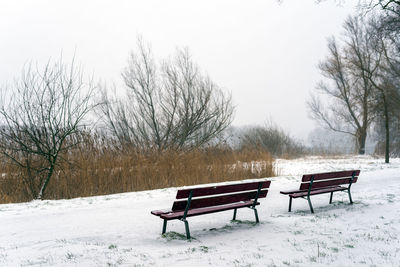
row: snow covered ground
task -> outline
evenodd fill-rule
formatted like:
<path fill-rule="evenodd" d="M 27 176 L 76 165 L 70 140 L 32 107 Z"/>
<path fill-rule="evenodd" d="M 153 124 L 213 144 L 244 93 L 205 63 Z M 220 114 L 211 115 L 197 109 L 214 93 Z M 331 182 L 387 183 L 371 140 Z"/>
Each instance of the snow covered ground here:
<path fill-rule="evenodd" d="M 272 178 L 271 190 L 267 198 L 261 200 L 261 204 L 258 208 L 261 224 L 254 224 L 254 213 L 249 209 L 238 210 L 238 222 L 231 222 L 232 211 L 188 218 L 194 240 L 188 241 L 184 238 L 184 224 L 179 221 L 169 221 L 167 237 L 161 237 L 162 220 L 150 214 L 150 210 L 170 207 L 175 197 L 176 188 L 68 200 L 46 201 L 35 201 L 27 203 L 0 205 L 0 266 L 400 266 L 400 159 L 392 159 L 391 164 L 384 164 L 383 160 L 370 157 L 358 157 L 326 158 L 311 157 L 295 160 L 277 160 L 276 165 L 279 176 Z M 279 194 L 280 189 L 297 189 L 302 173 L 343 170 L 361 168 L 360 180 L 352 187 L 354 205 L 349 205 L 347 193 L 335 193 L 333 205 L 329 205 L 329 194 L 312 197 L 315 214 L 309 212 L 307 201 L 300 199 L 293 200 L 293 212 L 288 213 L 288 197 Z"/>

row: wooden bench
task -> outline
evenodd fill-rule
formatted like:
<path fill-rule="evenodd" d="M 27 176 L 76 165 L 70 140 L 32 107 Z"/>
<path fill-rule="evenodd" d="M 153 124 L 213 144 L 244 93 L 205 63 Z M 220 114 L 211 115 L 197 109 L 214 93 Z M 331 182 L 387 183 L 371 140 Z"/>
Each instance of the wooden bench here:
<path fill-rule="evenodd" d="M 311 212 L 314 213 L 313 207 L 310 198 L 313 195 L 323 194 L 326 193 L 330 193 L 330 199 L 329 203 L 331 204 L 333 195 L 334 192 L 343 191 L 347 191 L 351 205 L 353 203 L 350 190 L 353 183 L 356 183 L 361 170 L 350 170 L 348 171 L 331 172 L 325 173 L 309 174 L 303 175 L 299 190 L 285 191 L 279 192 L 282 194 L 289 195 L 289 212 L 291 211 L 292 203 L 292 198 L 300 198 L 307 199 L 308 201 Z"/>
<path fill-rule="evenodd" d="M 185 225 L 187 239 L 190 239 L 190 234 L 188 222 L 186 219 L 188 217 L 224 211 L 234 209 L 233 220 L 236 220 L 237 209 L 246 207 L 254 210 L 255 217 L 257 224 L 259 221 L 258 214 L 256 208 L 259 205 L 258 198 L 266 198 L 271 181 L 262 181 L 260 182 L 253 182 L 216 186 L 200 187 L 178 190 L 176 197 L 171 210 L 157 210 L 151 211 L 151 214 L 158 216 L 164 220 L 162 230 L 162 234 L 166 233 L 167 221 L 176 219 L 181 220 Z"/>

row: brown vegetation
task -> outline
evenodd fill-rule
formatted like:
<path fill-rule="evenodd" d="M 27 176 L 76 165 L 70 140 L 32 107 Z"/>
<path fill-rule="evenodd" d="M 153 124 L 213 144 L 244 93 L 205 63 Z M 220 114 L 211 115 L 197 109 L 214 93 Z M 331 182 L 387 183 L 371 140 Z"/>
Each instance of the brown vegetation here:
<path fill-rule="evenodd" d="M 253 149 L 236 151 L 228 148 L 215 147 L 204 149 L 198 149 L 184 152 L 170 151 L 142 153 L 128 148 L 121 150 L 106 146 L 97 147 L 93 144 L 87 143 L 63 156 L 69 158 L 60 163 L 55 170 L 54 178 L 49 183 L 46 195 L 46 199 L 58 199 L 80 197 L 146 190 L 161 188 L 208 183 L 256 178 L 273 176 L 273 161 L 269 153 Z M 22 176 L 27 174 L 21 173 L 18 168 L 3 158 L 0 162 L 2 177 L 0 177 L 0 203 L 31 201 L 32 197 L 29 191 L 29 185 L 23 183 Z"/>

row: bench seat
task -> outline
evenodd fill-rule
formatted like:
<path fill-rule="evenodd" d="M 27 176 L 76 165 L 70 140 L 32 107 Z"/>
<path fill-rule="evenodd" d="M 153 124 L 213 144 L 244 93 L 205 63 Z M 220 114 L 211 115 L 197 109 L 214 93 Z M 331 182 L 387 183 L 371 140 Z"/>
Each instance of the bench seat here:
<path fill-rule="evenodd" d="M 315 195 L 320 194 L 333 192 L 340 191 L 344 191 L 348 189 L 347 187 L 338 186 L 336 187 L 323 188 L 321 189 L 311 190 L 309 195 Z M 293 193 L 288 195 L 292 197 L 293 198 L 304 197 L 308 195 L 308 192 L 296 192 L 298 193 Z"/>
<path fill-rule="evenodd" d="M 189 217 L 206 214 L 234 209 L 253 206 L 254 205 L 254 201 L 244 201 L 241 203 L 235 203 L 210 207 L 201 208 L 193 209 L 188 210 L 187 215 L 187 217 Z M 176 211 L 178 212 L 169 211 L 171 212 L 160 214 L 161 219 L 167 219 L 165 220 L 179 219 L 183 218 L 184 212 L 185 211 Z M 261 203 L 257 202 L 256 204 L 257 206 Z"/>
<path fill-rule="evenodd" d="M 333 186 L 331 187 L 316 189 L 311 190 L 309 195 L 314 195 L 333 192 L 339 191 L 343 191 L 347 190 L 347 187 L 339 186 Z M 308 190 L 295 190 L 291 191 L 281 191 L 282 194 L 288 194 L 291 198 L 306 197 L 308 194 Z"/>

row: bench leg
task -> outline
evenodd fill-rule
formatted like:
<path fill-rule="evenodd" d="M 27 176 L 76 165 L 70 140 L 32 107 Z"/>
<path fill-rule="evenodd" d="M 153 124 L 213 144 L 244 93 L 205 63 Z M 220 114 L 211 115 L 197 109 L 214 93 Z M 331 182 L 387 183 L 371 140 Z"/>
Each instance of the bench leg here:
<path fill-rule="evenodd" d="M 289 202 L 289 206 L 288 211 L 291 212 L 292 204 L 292 197 L 290 197 Z"/>
<path fill-rule="evenodd" d="M 183 223 L 184 221 L 186 233 L 187 239 L 190 239 L 191 238 L 190 233 L 188 221 L 186 219 L 182 219 Z"/>
<path fill-rule="evenodd" d="M 231 220 L 236 220 L 237 210 L 238 209 L 234 209 L 233 219 Z"/>
<path fill-rule="evenodd" d="M 259 223 L 259 219 L 257 209 L 255 208 L 253 208 L 255 215 L 256 223 Z"/>
<path fill-rule="evenodd" d="M 311 197 L 307 197 L 308 202 L 310 207 L 311 213 L 315 213 L 314 212 L 310 198 Z"/>
<path fill-rule="evenodd" d="M 165 234 L 166 232 L 167 225 L 167 221 L 165 218 L 163 224 L 162 234 Z"/>
<path fill-rule="evenodd" d="M 350 204 L 353 204 L 352 197 L 350 191 L 350 189 L 348 189 L 348 193 L 350 202 Z"/>
<path fill-rule="evenodd" d="M 333 192 L 331 192 L 330 197 L 329 205 L 330 204 L 332 204 Z"/>

